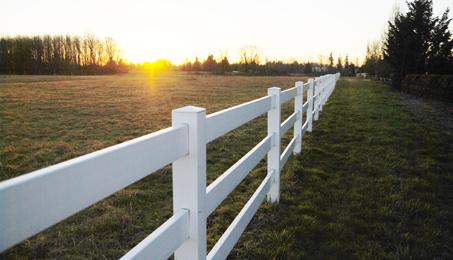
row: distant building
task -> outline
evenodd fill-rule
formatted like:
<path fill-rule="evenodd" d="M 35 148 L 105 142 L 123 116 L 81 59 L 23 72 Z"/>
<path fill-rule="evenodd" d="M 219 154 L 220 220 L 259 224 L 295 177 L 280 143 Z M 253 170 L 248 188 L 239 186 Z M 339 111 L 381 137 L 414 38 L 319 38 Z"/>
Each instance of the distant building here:
<path fill-rule="evenodd" d="M 356 77 L 364 78 L 368 78 L 368 73 L 356 73 Z"/>
<path fill-rule="evenodd" d="M 312 72 L 316 73 L 327 72 L 328 72 L 328 67 L 322 66 L 313 66 L 312 68 Z"/>

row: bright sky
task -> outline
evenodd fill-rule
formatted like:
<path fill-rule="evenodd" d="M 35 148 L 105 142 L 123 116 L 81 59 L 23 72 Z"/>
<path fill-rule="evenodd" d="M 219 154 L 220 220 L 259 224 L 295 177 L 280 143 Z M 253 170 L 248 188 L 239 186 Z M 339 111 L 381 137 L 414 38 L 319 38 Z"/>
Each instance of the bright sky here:
<path fill-rule="evenodd" d="M 230 60 L 237 60 L 239 49 L 245 45 L 256 45 L 269 60 L 286 60 L 290 59 L 319 61 L 321 54 L 325 61 L 331 51 L 335 56 L 349 54 L 350 60 L 354 62 L 357 57 L 361 59 L 366 49 L 367 42 L 380 38 L 384 30 L 387 19 L 391 16 L 394 6 L 399 6 L 405 11 L 405 0 L 280 0 L 276 1 L 258 0 L 233 0 L 223 1 L 201 0 L 192 1 L 174 0 L 131 0 L 127 1 L 107 0 L 1 0 L 0 35 L 71 34 L 82 35 L 86 33 L 92 33 L 100 37 L 112 36 L 124 51 L 125 56 L 129 61 L 137 62 L 166 58 L 176 63 L 181 63 L 187 58 L 192 59 L 197 56 L 203 59 L 211 53 L 217 56 L 221 50 L 227 51 Z M 434 0 L 434 14 L 439 15 L 448 7 L 453 7 L 453 0 Z"/>

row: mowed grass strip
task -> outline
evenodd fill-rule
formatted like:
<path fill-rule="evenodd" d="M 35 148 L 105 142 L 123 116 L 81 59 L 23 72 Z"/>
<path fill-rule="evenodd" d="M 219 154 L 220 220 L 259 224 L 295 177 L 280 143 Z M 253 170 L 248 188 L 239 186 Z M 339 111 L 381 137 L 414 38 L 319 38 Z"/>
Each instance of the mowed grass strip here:
<path fill-rule="evenodd" d="M 448 259 L 453 258 L 453 132 L 431 125 L 429 120 L 423 120 L 424 116 L 412 114 L 399 94 L 376 82 L 351 78 L 342 78 L 311 133 L 304 137 L 302 155 L 292 158 L 282 174 L 283 191 L 280 204 L 276 206 L 265 205 L 258 213 L 232 253 L 231 258 L 244 259 Z"/>

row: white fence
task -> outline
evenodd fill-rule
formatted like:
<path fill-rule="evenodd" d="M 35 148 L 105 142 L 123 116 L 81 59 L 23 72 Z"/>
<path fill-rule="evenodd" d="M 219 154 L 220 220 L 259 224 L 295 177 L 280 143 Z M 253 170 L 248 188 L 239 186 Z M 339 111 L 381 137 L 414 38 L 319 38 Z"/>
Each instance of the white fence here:
<path fill-rule="evenodd" d="M 317 120 L 320 111 L 334 89 L 339 73 L 319 77 L 304 84 L 300 81 L 295 83 L 295 87 L 282 91 L 278 88 L 269 88 L 267 96 L 208 115 L 205 109 L 188 106 L 172 111 L 172 127 L 17 177 L 0 183 L 0 252 L 36 234 L 171 163 L 173 168 L 173 216 L 125 255 L 121 259 L 163 259 L 175 254 L 175 259 L 225 259 L 234 246 L 266 196 L 269 202 L 278 203 L 280 192 L 280 171 L 292 153 L 300 153 L 303 134 L 307 131 L 311 132 L 313 120 Z M 268 135 L 252 149 L 206 188 L 206 144 L 266 112 L 268 116 Z M 206 219 L 262 159 L 267 154 L 268 173 L 264 180 L 209 253 L 206 248 Z M 294 99 L 294 112 L 281 124 L 281 104 Z M 295 135 L 281 154 L 280 139 L 292 126 Z M 302 101 L 306 90 L 307 102 Z M 306 112 L 306 120 L 303 124 L 303 113 Z"/>

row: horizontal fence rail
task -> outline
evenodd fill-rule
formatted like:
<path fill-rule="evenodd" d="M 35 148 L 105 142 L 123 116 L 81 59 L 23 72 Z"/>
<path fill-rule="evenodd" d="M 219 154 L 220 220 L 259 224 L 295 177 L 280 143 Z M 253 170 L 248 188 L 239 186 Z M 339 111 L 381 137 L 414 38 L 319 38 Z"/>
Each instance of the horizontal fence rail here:
<path fill-rule="evenodd" d="M 272 173 L 268 174 L 255 192 L 224 233 L 207 256 L 208 259 L 225 259 L 233 248 L 236 243 L 250 221 L 256 212 L 266 196 L 266 193 L 269 191 L 271 182 L 273 181 L 274 176 L 274 172 L 270 172 Z"/>
<path fill-rule="evenodd" d="M 157 229 L 120 259 L 122 260 L 131 259 L 164 259 L 169 258 L 180 245 L 189 238 L 188 230 L 189 222 L 189 210 L 181 210 L 177 212 L 169 219 Z"/>
<path fill-rule="evenodd" d="M 226 171 L 211 184 L 207 187 L 207 199 L 206 203 L 207 211 L 207 215 L 210 215 L 216 208 L 234 189 L 248 174 L 264 157 L 270 149 L 271 147 L 272 136 L 267 136 L 258 144 L 244 156 Z"/>
<path fill-rule="evenodd" d="M 0 183 L 0 250 L 3 250 L 51 226 L 125 187 L 137 181 L 188 153 L 188 142 L 187 127 L 182 126 L 175 128 L 169 128 L 110 147 L 67 161 L 27 174 L 5 181 Z"/>
<path fill-rule="evenodd" d="M 269 88 L 267 96 L 207 115 L 205 108 L 187 107 L 173 110 L 173 126 L 169 128 L 128 141 L 5 181 L 0 182 L 0 253 L 5 250 L 132 184 L 171 163 L 173 168 L 173 203 L 174 215 L 121 258 L 124 259 L 165 259 L 174 254 L 176 259 L 225 259 L 232 249 L 266 197 L 268 202 L 278 203 L 280 194 L 280 172 L 292 154 L 300 153 L 304 133 L 312 131 L 313 120 L 318 120 L 320 112 L 332 93 L 340 74 L 336 73 L 309 80 L 306 84 L 300 81 L 295 83 L 295 87 L 282 91 L 277 87 Z M 258 117 L 266 113 L 268 117 L 268 135 L 206 188 L 206 144 Z M 206 249 L 206 219 L 258 164 L 267 155 L 267 176 L 209 253 Z M 281 123 L 281 105 L 294 99 L 294 112 Z M 292 139 L 281 153 L 280 140 L 292 127 L 294 131 Z"/>
<path fill-rule="evenodd" d="M 263 114 L 268 111 L 271 107 L 271 97 L 267 96 L 262 98 L 255 100 L 233 107 L 211 114 L 207 116 L 207 142 L 210 142 L 230 131 L 238 127 Z"/>

